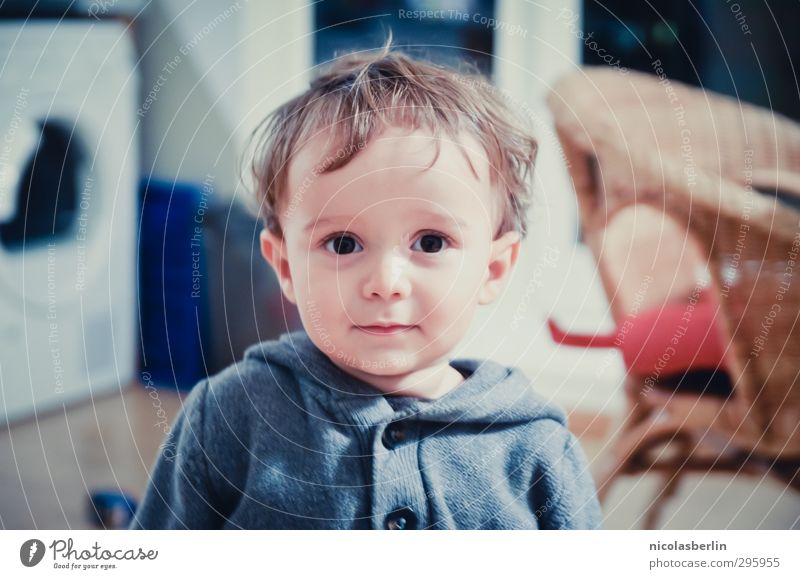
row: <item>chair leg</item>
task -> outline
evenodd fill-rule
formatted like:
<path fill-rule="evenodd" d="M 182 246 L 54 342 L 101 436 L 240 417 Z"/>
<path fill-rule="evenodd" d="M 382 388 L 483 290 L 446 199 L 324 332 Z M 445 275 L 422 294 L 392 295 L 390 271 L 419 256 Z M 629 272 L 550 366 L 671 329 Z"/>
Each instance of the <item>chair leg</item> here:
<path fill-rule="evenodd" d="M 606 498 L 612 483 L 619 475 L 631 470 L 636 466 L 636 470 L 640 470 L 638 463 L 651 446 L 664 442 L 673 442 L 675 437 L 679 435 L 680 426 L 673 423 L 655 423 L 650 420 L 638 423 L 628 430 L 623 432 L 613 448 L 614 461 L 598 476 L 598 498 L 602 501 Z"/>
<path fill-rule="evenodd" d="M 604 502 L 615 479 L 629 468 L 631 462 L 635 457 L 636 447 L 631 443 L 636 441 L 636 438 L 631 439 L 631 433 L 637 432 L 650 415 L 652 410 L 639 403 L 631 403 L 630 409 L 610 450 L 607 454 L 606 464 L 598 475 L 598 500 Z"/>
<path fill-rule="evenodd" d="M 661 492 L 659 492 L 648 508 L 645 515 L 644 522 L 644 529 L 657 529 L 660 516 L 666 502 L 675 495 L 685 470 L 685 465 L 693 451 L 691 438 L 684 436 L 676 436 L 676 440 L 680 442 L 681 448 L 676 457 L 670 469 L 666 474 L 664 478 L 665 484 Z M 683 461 L 680 459 L 686 457 Z"/>
<path fill-rule="evenodd" d="M 598 499 L 601 503 L 605 503 L 612 485 L 618 476 L 623 473 L 627 466 L 626 460 L 621 460 L 613 463 L 610 467 L 606 467 L 600 474 L 598 478 L 597 489 L 597 493 Z"/>
<path fill-rule="evenodd" d="M 682 469 L 678 468 L 673 472 L 669 472 L 665 477 L 665 485 L 663 489 L 656 497 L 648 508 L 645 515 L 644 522 L 644 529 L 659 529 L 657 524 L 665 503 L 676 494 L 682 475 Z"/>

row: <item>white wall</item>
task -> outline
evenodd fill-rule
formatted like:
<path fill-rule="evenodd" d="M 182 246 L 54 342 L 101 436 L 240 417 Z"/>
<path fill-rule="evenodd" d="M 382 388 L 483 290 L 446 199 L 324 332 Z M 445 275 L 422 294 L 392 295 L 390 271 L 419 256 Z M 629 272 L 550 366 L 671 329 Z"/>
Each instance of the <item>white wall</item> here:
<path fill-rule="evenodd" d="M 146 175 L 202 183 L 210 174 L 220 194 L 245 195 L 238 187 L 243 149 L 257 122 L 276 106 L 306 86 L 312 61 L 310 40 L 311 14 L 309 6 L 301 0 L 285 2 L 163 0 L 151 3 L 136 21 L 143 79 L 140 120 L 143 137 L 143 169 Z"/>

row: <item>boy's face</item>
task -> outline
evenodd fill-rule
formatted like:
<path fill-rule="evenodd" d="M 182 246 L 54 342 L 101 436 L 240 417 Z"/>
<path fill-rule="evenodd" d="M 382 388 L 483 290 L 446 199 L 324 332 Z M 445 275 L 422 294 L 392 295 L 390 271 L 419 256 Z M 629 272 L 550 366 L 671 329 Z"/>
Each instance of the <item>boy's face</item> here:
<path fill-rule="evenodd" d="M 328 174 L 319 172 L 320 164 L 337 153 L 327 150 L 327 134 L 308 144 L 292 159 L 287 182 L 287 193 L 278 215 L 285 235 L 281 240 L 264 229 L 261 239 L 261 251 L 278 275 L 285 296 L 298 306 L 303 325 L 312 341 L 338 366 L 387 392 L 395 380 L 448 362 L 448 355 L 468 330 L 476 306 L 494 301 L 516 260 L 520 245 L 518 233 L 510 232 L 493 241 L 492 237 L 500 220 L 498 194 L 490 184 L 488 160 L 478 142 L 465 136 L 461 142 L 469 155 L 475 174 L 457 144 L 442 138 L 439 159 L 427 169 L 435 154 L 435 142 L 428 132 L 389 128 L 369 143 L 345 166 Z"/>

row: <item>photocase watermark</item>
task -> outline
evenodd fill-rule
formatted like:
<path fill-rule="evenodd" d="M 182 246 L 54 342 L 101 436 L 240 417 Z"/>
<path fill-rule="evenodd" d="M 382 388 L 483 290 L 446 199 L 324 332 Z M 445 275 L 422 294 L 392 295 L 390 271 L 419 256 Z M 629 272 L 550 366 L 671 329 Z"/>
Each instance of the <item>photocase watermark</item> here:
<path fill-rule="evenodd" d="M 750 357 L 757 358 L 763 350 L 775 321 L 782 308 L 777 302 L 772 304 L 771 308 L 764 317 L 761 324 L 759 335 L 753 340 L 753 347 L 750 353 Z"/>
<path fill-rule="evenodd" d="M 614 341 L 614 345 L 618 347 L 622 346 L 630 331 L 633 327 L 635 319 L 638 317 L 642 304 L 651 284 L 655 280 L 652 276 L 648 274 L 643 279 L 634 295 L 634 300 L 624 322 L 619 327 L 617 336 Z"/>
<path fill-rule="evenodd" d="M 82 548 L 76 548 L 72 538 L 64 539 L 56 539 L 48 546 L 54 559 L 53 567 L 57 569 L 86 570 L 96 569 L 101 570 L 117 569 L 117 563 L 112 563 L 108 561 L 141 561 L 154 560 L 158 557 L 159 551 L 154 549 L 146 550 L 142 547 L 126 549 L 112 549 L 101 547 L 97 541 L 88 547 Z"/>
<path fill-rule="evenodd" d="M 621 348 L 625 342 L 636 321 L 641 310 L 642 303 L 654 279 L 650 274 L 645 276 L 634 294 L 634 299 L 623 323 L 618 326 L 616 335 L 614 340 L 614 344 L 617 348 Z M 598 377 L 602 375 L 611 363 L 611 361 L 616 355 L 613 349 L 609 349 L 594 376 Z"/>
<path fill-rule="evenodd" d="M 683 174 L 686 178 L 687 186 L 690 192 L 696 186 L 697 172 L 696 164 L 693 153 L 691 139 L 692 133 L 690 128 L 687 123 L 685 116 L 686 111 L 677 94 L 661 63 L 660 59 L 656 59 L 651 64 L 658 79 L 659 84 L 664 87 L 669 103 L 673 105 L 673 113 L 676 119 L 679 130 L 681 158 L 684 164 Z"/>
<path fill-rule="evenodd" d="M 593 39 L 595 33 L 592 31 L 587 34 L 577 26 L 579 15 L 569 8 L 562 7 L 559 12 L 556 18 L 557 21 L 563 21 L 571 33 L 577 38 L 582 41 L 585 47 L 596 54 L 602 61 L 622 74 L 626 76 L 629 72 L 627 68 L 621 65 L 620 60 L 600 46 L 597 41 Z"/>
<path fill-rule="evenodd" d="M 28 96 L 31 90 L 22 86 L 17 94 L 8 128 L 5 133 L 0 151 L 0 217 L 4 217 L 5 209 L 9 202 L 8 198 L 11 187 L 17 180 L 18 170 L 18 159 L 12 160 L 13 147 L 22 117 L 22 113 L 28 105 Z"/>
<path fill-rule="evenodd" d="M 448 20 L 462 22 L 470 22 L 481 25 L 494 31 L 500 31 L 511 36 L 520 36 L 527 39 L 528 31 L 520 25 L 496 19 L 493 17 L 478 13 L 472 13 L 456 9 L 404 10 L 406 9 L 398 9 L 398 19 L 429 20 Z"/>
<path fill-rule="evenodd" d="M 555 506 L 550 497 L 547 497 L 546 501 L 541 505 L 537 508 L 534 514 L 537 519 L 540 519 L 546 514 Z"/>
<path fill-rule="evenodd" d="M 795 234 L 784 264 L 783 271 L 778 279 L 778 288 L 774 297 L 774 301 L 770 309 L 764 316 L 761 323 L 759 335 L 754 340 L 750 356 L 754 358 L 758 357 L 763 350 L 776 319 L 782 309 L 781 303 L 785 296 L 791 285 L 795 266 L 797 265 L 798 254 L 800 254 L 800 232 Z M 767 272 L 767 275 L 772 275 L 772 272 Z"/>
<path fill-rule="evenodd" d="M 101 16 L 107 15 L 112 8 L 116 5 L 118 0 L 94 0 L 89 6 L 87 10 L 87 15 L 99 21 Z"/>
<path fill-rule="evenodd" d="M 528 309 L 528 305 L 537 288 L 543 287 L 543 279 L 545 268 L 555 268 L 560 254 L 559 248 L 552 246 L 546 246 L 545 252 L 535 265 L 534 270 L 528 282 L 523 296 L 515 311 L 510 327 L 514 330 L 518 329 L 520 321 L 524 320 L 527 314 Z"/>
<path fill-rule="evenodd" d="M 677 353 L 677 348 L 681 341 L 688 331 L 690 324 L 699 301 L 710 282 L 709 276 L 704 276 L 697 280 L 689 297 L 689 299 L 682 313 L 680 322 L 676 325 L 668 346 L 664 350 L 655 363 L 654 371 L 645 378 L 642 392 L 645 397 L 650 393 L 657 383 L 661 375 L 671 360 Z"/>
<path fill-rule="evenodd" d="M 87 268 L 86 259 L 86 246 L 89 216 L 89 213 L 94 185 L 94 178 L 89 176 L 86 181 L 79 202 L 79 211 L 75 236 L 76 246 L 76 263 L 75 288 L 76 292 L 80 293 L 84 291 Z"/>
<path fill-rule="evenodd" d="M 670 103 L 673 104 L 680 102 L 671 82 L 667 76 L 664 70 L 660 59 L 656 59 L 651 64 L 658 79 L 659 84 L 664 88 Z"/>
<path fill-rule="evenodd" d="M 209 197 L 214 194 L 214 185 L 215 179 L 214 175 L 208 174 L 203 180 L 200 198 L 193 221 L 193 231 L 189 241 L 192 256 L 191 279 L 191 292 L 190 297 L 198 300 L 201 296 L 202 283 L 201 282 L 203 275 L 201 271 L 202 260 L 203 234 L 203 225 L 204 219 L 209 207 L 208 202 Z"/>
<path fill-rule="evenodd" d="M 728 4 L 729 8 L 735 19 L 740 28 L 741 32 L 745 35 L 751 35 L 752 33 L 748 24 L 747 25 L 746 17 L 741 8 L 740 4 L 737 2 L 732 2 L 732 0 L 725 0 L 726 4 Z"/>
<path fill-rule="evenodd" d="M 27 567 L 33 567 L 40 563 L 44 556 L 46 551 L 45 545 L 41 540 L 35 539 L 30 539 L 23 543 L 20 549 L 20 560 L 23 565 Z"/>
<path fill-rule="evenodd" d="M 753 157 L 754 153 L 753 149 L 746 149 L 744 153 L 744 187 L 747 196 L 742 210 L 741 221 L 738 228 L 736 245 L 732 254 L 723 257 L 722 263 L 720 295 L 724 298 L 728 297 L 732 285 L 738 280 L 742 255 L 744 251 L 746 238 L 750 228 L 748 221 L 753 207 L 752 170 Z"/>
<path fill-rule="evenodd" d="M 298 187 L 296 191 L 291 193 L 288 204 L 282 215 L 284 224 L 292 216 L 303 199 L 307 192 L 319 176 L 327 171 L 330 167 L 346 158 L 353 156 L 364 149 L 368 145 L 364 141 L 356 143 L 349 143 L 344 147 L 337 148 L 336 151 L 328 155 L 313 167 L 310 175 L 306 176 Z"/>
<path fill-rule="evenodd" d="M 57 308 L 56 257 L 57 244 L 50 241 L 47 245 L 47 270 L 46 277 L 48 333 L 47 338 L 53 370 L 55 389 L 55 394 L 63 394 L 64 390 L 63 378 L 64 372 L 60 346 L 60 332 L 58 322 Z"/>
<path fill-rule="evenodd" d="M 674 110 L 675 116 L 680 130 L 681 142 L 681 157 L 684 163 L 684 167 L 683 171 L 687 181 L 687 185 L 690 190 L 696 185 L 697 172 L 696 165 L 692 151 L 691 138 L 691 130 L 686 125 L 684 106 L 680 103 Z"/>
<path fill-rule="evenodd" d="M 137 110 L 137 114 L 140 118 L 144 117 L 152 106 L 157 100 L 161 90 L 166 84 L 168 79 L 174 72 L 182 62 L 182 57 L 176 54 L 163 66 L 159 75 L 154 82 L 143 103 Z"/>
<path fill-rule="evenodd" d="M 161 400 L 157 388 L 153 382 L 151 374 L 145 370 L 141 376 L 141 380 L 144 385 L 152 404 L 153 408 L 155 409 L 158 422 L 154 423 L 154 427 L 162 429 L 163 434 L 167 437 L 160 448 L 160 452 L 166 460 L 171 462 L 175 457 L 177 453 L 176 444 L 168 439 L 171 433 L 171 429 L 166 412 L 163 408 Z"/>

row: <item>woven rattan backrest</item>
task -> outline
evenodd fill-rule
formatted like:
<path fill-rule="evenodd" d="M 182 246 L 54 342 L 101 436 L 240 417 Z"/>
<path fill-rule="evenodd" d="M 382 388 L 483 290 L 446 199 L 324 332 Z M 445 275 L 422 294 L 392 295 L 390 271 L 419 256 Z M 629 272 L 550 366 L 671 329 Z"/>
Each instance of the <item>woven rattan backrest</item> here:
<path fill-rule="evenodd" d="M 646 205 L 658 210 L 692 241 L 666 238 L 664 242 L 699 248 L 700 263 L 710 274 L 710 287 L 719 303 L 717 320 L 727 341 L 726 366 L 736 386 L 719 423 L 739 445 L 773 456 L 800 453 L 800 246 L 800 214 L 796 204 L 800 196 L 800 126 L 788 119 L 757 107 L 653 75 L 587 67 L 561 80 L 551 91 L 549 103 L 578 197 L 584 238 L 594 253 L 613 309 L 619 314 L 616 286 L 623 282 L 619 274 L 608 280 L 609 260 L 620 259 L 605 250 L 609 224 L 616 225 L 615 217 L 626 208 Z M 631 239 L 632 251 L 637 251 L 636 240 Z"/>

